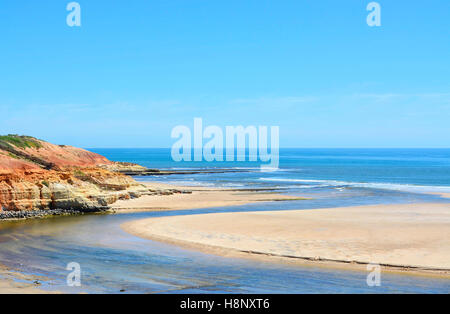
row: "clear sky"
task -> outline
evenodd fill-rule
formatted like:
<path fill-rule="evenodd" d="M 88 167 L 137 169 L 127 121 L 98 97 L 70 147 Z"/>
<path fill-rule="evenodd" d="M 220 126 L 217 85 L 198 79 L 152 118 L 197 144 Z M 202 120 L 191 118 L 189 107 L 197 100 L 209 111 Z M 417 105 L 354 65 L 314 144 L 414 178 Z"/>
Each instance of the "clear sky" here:
<path fill-rule="evenodd" d="M 175 125 L 192 125 L 194 117 L 201 117 L 206 125 L 279 125 L 281 147 L 450 147 L 450 0 L 413 1 L 399 0 L 380 0 L 382 27 L 369 27 L 366 22 L 368 0 L 201 0 L 80 0 L 82 26 L 70 28 L 66 23 L 68 0 L 1 0 L 0 8 L 0 134 L 15 133 L 31 135 L 57 143 L 88 147 L 170 147 L 175 140 L 169 137 Z"/>

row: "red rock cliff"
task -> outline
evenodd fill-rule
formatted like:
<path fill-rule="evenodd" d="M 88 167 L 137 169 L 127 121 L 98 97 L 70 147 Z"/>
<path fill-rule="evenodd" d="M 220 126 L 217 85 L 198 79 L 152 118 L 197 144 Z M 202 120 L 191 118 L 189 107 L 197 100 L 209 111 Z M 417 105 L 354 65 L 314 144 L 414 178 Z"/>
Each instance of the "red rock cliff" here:
<path fill-rule="evenodd" d="M 12 135 L 0 136 L 0 212 L 5 211 L 64 209 L 87 211 L 103 208 L 119 199 L 125 199 L 153 193 L 129 177 L 107 169 L 117 169 L 119 165 L 100 155 L 82 149 L 69 146 L 54 145 L 31 137 Z"/>

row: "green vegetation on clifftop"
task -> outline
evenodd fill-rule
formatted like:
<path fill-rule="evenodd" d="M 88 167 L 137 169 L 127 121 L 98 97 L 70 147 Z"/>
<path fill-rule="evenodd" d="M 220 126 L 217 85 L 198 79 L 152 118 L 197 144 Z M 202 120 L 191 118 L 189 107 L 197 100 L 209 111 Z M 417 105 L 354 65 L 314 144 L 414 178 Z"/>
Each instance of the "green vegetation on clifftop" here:
<path fill-rule="evenodd" d="M 10 135 L 0 136 L 0 148 L 5 147 L 5 145 L 11 147 L 11 145 L 20 148 L 24 149 L 27 148 L 35 148 L 37 149 L 42 147 L 41 143 L 36 139 L 32 137 L 28 136 L 21 136 L 13 134 L 8 134 Z"/>

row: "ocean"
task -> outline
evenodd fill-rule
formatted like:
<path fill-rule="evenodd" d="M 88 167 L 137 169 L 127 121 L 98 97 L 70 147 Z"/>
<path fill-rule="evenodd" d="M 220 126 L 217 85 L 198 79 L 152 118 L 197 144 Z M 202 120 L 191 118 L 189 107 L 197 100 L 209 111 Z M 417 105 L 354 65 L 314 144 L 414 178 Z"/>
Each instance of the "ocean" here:
<path fill-rule="evenodd" d="M 135 177 L 142 181 L 160 181 L 179 184 L 245 188 L 276 188 L 281 193 L 310 197 L 310 199 L 285 202 L 261 203 L 239 206 L 180 211 L 132 213 L 112 215 L 88 215 L 68 217 L 57 217 L 41 220 L 13 221 L 0 224 L 0 262 L 25 274 L 39 275 L 47 278 L 41 288 L 73 293 L 85 292 L 90 293 L 161 293 L 450 293 L 450 283 L 448 279 L 389 273 L 383 273 L 381 287 L 369 287 L 366 283 L 367 272 L 361 271 L 331 269 L 309 266 L 304 267 L 216 256 L 139 238 L 124 232 L 119 226 L 124 223 L 144 218 L 222 212 L 304 209 L 387 203 L 434 202 L 450 202 L 432 192 L 450 192 L 450 149 L 282 149 L 280 153 L 280 168 L 275 171 L 261 171 L 259 164 L 246 162 L 214 163 L 203 162 L 179 163 L 171 161 L 169 149 L 89 149 L 115 161 L 134 162 L 151 168 L 168 169 L 189 169 L 232 168 L 248 171 L 243 172 L 145 177 Z M 81 287 L 70 287 L 66 286 L 66 265 L 72 262 L 80 263 L 82 272 Z"/>
<path fill-rule="evenodd" d="M 333 198 L 335 203 L 330 205 L 340 206 L 349 205 L 427 201 L 439 198 L 425 193 L 450 193 L 450 149 L 281 149 L 279 170 L 271 171 L 262 170 L 258 162 L 175 162 L 171 160 L 170 149 L 90 149 L 112 160 L 137 163 L 146 167 L 169 170 L 230 168 L 244 171 L 227 173 L 186 175 L 175 175 L 156 177 L 137 177 L 136 180 L 149 181 L 162 181 L 175 184 L 226 187 L 275 188 L 289 194 L 325 199 Z"/>

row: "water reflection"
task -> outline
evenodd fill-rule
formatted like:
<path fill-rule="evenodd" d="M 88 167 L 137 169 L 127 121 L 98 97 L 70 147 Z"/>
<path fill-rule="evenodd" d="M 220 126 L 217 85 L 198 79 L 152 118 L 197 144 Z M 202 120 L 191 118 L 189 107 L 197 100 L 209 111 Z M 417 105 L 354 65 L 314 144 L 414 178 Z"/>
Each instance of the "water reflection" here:
<path fill-rule="evenodd" d="M 108 215 L 89 215 L 73 217 L 57 217 L 48 219 L 0 223 L 0 259 L 3 264 L 17 268 L 26 273 L 47 276 L 51 281 L 43 288 L 67 292 L 85 292 L 96 293 L 124 291 L 130 293 L 308 293 L 420 292 L 450 292 L 450 280 L 390 274 L 383 274 L 381 287 L 372 288 L 366 285 L 366 273 L 355 271 L 331 270 L 314 267 L 303 267 L 273 264 L 263 262 L 220 257 L 187 250 L 164 244 L 135 237 L 121 230 L 120 225 L 127 221 L 149 217 L 212 212 L 261 210 L 274 210 L 273 204 L 260 203 L 250 206 L 183 211 Z M 310 208 L 335 206 L 336 200 L 331 196 L 308 201 L 285 202 L 277 204 L 277 209 Z M 68 272 L 65 268 L 69 262 L 78 262 L 82 268 L 82 288 L 67 287 L 65 283 Z M 429 201 L 428 197 L 406 194 L 398 199 L 418 201 Z M 354 195 L 350 198 L 340 197 L 340 204 L 346 205 L 346 199 L 353 204 L 358 203 L 358 197 Z M 361 201 L 366 199 L 366 194 Z"/>

